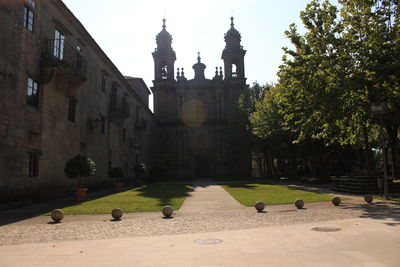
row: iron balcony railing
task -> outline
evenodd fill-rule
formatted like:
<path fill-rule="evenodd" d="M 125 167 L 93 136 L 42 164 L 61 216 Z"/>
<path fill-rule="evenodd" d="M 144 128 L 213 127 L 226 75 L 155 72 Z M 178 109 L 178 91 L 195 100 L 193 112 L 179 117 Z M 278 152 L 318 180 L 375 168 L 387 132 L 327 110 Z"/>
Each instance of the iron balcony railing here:
<path fill-rule="evenodd" d="M 113 96 L 111 97 L 110 110 L 111 114 L 116 115 L 121 115 L 125 117 L 129 117 L 130 113 L 129 103 L 128 102 L 125 97 L 119 97 Z"/>
<path fill-rule="evenodd" d="M 75 47 L 69 43 L 64 39 L 46 39 L 44 42 L 43 54 L 44 64 L 49 64 L 55 66 L 61 65 L 68 68 L 77 75 L 86 78 L 87 68 L 87 61 Z"/>

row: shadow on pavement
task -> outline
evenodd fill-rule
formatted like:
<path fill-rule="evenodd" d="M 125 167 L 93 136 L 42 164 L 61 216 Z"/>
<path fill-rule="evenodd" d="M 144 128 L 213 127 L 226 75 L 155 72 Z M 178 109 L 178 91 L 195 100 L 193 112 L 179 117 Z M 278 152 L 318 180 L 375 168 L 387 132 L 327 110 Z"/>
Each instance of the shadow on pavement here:
<path fill-rule="evenodd" d="M 347 205 L 342 207 L 344 209 L 359 210 L 363 212 L 360 218 L 383 219 L 389 219 L 397 221 L 400 221 L 400 203 L 392 202 L 375 202 L 371 204 L 361 204 L 347 203 Z"/>
<path fill-rule="evenodd" d="M 36 203 L 31 205 L 19 208 L 12 209 L 0 211 L 0 226 L 2 226 L 32 218 L 50 212 L 55 209 L 61 209 L 70 206 L 101 198 L 115 193 L 110 189 L 108 190 L 104 190 L 91 193 L 88 193 L 86 201 L 80 202 L 74 200 L 72 196 L 65 198 L 43 202 Z M 126 186 L 119 192 L 124 192 L 132 189 L 133 186 Z"/>
<path fill-rule="evenodd" d="M 112 190 L 104 190 L 88 194 L 86 201 L 82 202 L 76 201 L 71 197 L 43 202 L 20 208 L 0 211 L 0 226 L 2 226 L 32 218 L 50 212 L 54 209 L 61 209 L 101 198 L 115 194 Z M 120 193 L 128 191 L 135 191 L 139 193 L 139 195 L 148 198 L 157 198 L 162 205 L 169 205 L 172 198 L 187 197 L 192 188 L 186 184 L 177 184 L 171 185 L 165 184 L 150 184 L 135 189 L 133 186 L 123 188 Z"/>

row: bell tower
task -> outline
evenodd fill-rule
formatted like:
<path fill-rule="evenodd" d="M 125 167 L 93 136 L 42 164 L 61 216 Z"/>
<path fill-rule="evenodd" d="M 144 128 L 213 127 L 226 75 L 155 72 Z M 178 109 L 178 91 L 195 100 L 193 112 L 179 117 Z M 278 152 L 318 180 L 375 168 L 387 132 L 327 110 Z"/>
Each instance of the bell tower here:
<path fill-rule="evenodd" d="M 172 43 L 172 37 L 166 30 L 166 23 L 165 25 L 166 20 L 163 19 L 162 31 L 157 35 L 156 39 L 157 47 L 153 53 L 152 53 L 154 61 L 155 71 L 155 77 L 154 82 L 165 81 L 174 81 L 174 64 L 176 59 L 176 55 L 171 45 Z"/>
<path fill-rule="evenodd" d="M 246 52 L 241 45 L 241 36 L 239 32 L 234 28 L 233 17 L 231 17 L 231 27 L 225 35 L 225 41 L 226 45 L 221 58 L 223 59 L 224 63 L 225 76 L 225 80 L 238 80 L 244 84 L 245 84 L 246 80 L 245 76 L 244 59 Z"/>

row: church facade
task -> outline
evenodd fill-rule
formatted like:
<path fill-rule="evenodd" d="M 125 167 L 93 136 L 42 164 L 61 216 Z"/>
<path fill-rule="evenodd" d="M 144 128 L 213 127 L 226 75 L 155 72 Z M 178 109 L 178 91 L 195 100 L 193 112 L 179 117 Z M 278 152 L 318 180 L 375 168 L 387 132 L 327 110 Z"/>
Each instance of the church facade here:
<path fill-rule="evenodd" d="M 109 187 L 114 181 L 107 176 L 111 167 L 122 167 L 125 181 L 131 183 L 136 177 L 132 168 L 139 161 L 147 166 L 149 179 L 182 177 L 187 178 L 199 177 L 246 176 L 250 174 L 250 157 L 248 153 L 232 153 L 227 142 L 227 133 L 231 122 L 229 118 L 246 83 L 244 68 L 245 50 L 240 46 L 241 36 L 232 23 L 225 37 L 226 46 L 222 53 L 224 67 L 216 70 L 215 77 L 207 79 L 204 74 L 205 66 L 198 56 L 198 62 L 193 66 L 195 74 L 194 79 L 186 79 L 183 68 L 174 72 L 176 56 L 172 46 L 172 36 L 166 31 L 165 22 L 162 30 L 157 36 L 157 48 L 153 54 L 155 64 L 154 91 L 155 108 L 154 113 L 148 107 L 148 98 L 151 92 L 142 79 L 123 75 L 74 15 L 62 1 L 8 0 L 0 3 L 0 87 L 2 94 L 0 101 L 0 203 L 26 200 L 41 200 L 69 196 L 76 181 L 67 178 L 64 173 L 65 163 L 77 154 L 84 155 L 94 160 L 96 164 L 96 173 L 84 181 L 90 191 Z"/>
<path fill-rule="evenodd" d="M 175 74 L 175 68 L 176 54 L 172 47 L 172 35 L 167 32 L 164 18 L 162 31 L 156 37 L 157 47 L 153 53 L 154 63 L 154 78 L 152 90 L 154 94 L 154 112 L 159 125 L 159 153 L 157 165 L 165 169 L 170 177 L 194 178 L 217 177 L 243 177 L 250 176 L 250 154 L 247 150 L 233 153 L 229 146 L 235 145 L 228 142 L 228 129 L 232 122 L 231 114 L 236 107 L 240 96 L 246 86 L 244 59 L 246 52 L 241 45 L 241 34 L 234 28 L 233 18 L 231 18 L 231 27 L 225 35 L 225 46 L 221 57 L 224 63 L 224 69 L 216 67 L 215 76 L 211 79 L 206 78 L 204 73 L 206 66 L 201 60 L 200 53 L 195 64 L 193 65 L 194 79 L 187 79 L 183 68 L 178 68 Z"/>

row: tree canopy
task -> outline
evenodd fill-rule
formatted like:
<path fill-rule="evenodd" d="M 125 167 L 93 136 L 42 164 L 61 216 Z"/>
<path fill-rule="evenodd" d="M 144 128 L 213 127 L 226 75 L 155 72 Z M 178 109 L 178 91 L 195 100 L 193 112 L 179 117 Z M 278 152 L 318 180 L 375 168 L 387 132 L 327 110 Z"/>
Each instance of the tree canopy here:
<path fill-rule="evenodd" d="M 299 33 L 296 25 L 292 24 L 285 34 L 292 44 L 292 48 L 283 48 L 284 53 L 282 63 L 278 72 L 278 83 L 268 88 L 254 105 L 255 109 L 246 108 L 250 118 L 252 132 L 269 148 L 267 153 L 273 153 L 275 158 L 282 157 L 278 152 L 295 153 L 296 160 L 291 154 L 283 158 L 284 163 L 290 161 L 290 165 L 300 166 L 299 148 L 306 146 L 310 151 L 320 169 L 328 157 L 340 151 L 348 151 L 349 147 L 364 149 L 364 166 L 367 170 L 372 163 L 371 150 L 379 146 L 379 127 L 384 127 L 386 139 L 391 151 L 393 175 L 400 175 L 397 164 L 399 151 L 400 105 L 400 48 L 399 9 L 397 0 L 340 0 L 340 7 L 335 6 L 327 0 L 312 0 L 300 15 L 305 30 L 304 34 Z M 373 110 L 380 106 L 384 111 L 378 114 Z"/>

